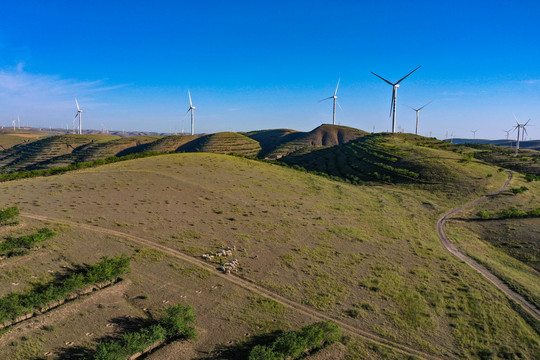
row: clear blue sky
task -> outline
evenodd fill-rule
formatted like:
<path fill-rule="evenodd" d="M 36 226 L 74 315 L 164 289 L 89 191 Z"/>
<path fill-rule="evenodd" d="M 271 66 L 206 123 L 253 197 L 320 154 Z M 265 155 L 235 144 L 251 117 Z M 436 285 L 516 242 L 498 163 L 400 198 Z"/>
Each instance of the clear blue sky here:
<path fill-rule="evenodd" d="M 389 115 L 391 87 L 370 73 L 375 72 L 392 81 L 396 81 L 418 65 L 423 67 L 401 83 L 398 93 L 398 124 L 405 132 L 414 132 L 415 113 L 407 105 L 418 107 L 434 99 L 420 114 L 420 133 L 440 137 L 453 133 L 457 137 L 472 137 L 471 130 L 479 129 L 477 138 L 505 138 L 504 131 L 514 125 L 513 112 L 522 122 L 531 117 L 530 138 L 540 138 L 540 3 L 533 1 L 264 1 L 54 1 L 20 1 L 3 1 L 0 13 L 0 125 L 9 125 L 13 117 L 20 113 L 22 122 L 33 126 L 71 127 L 76 110 L 73 97 L 77 96 L 83 110 L 83 127 L 169 132 L 181 130 L 183 117 L 188 107 L 187 89 L 191 90 L 196 112 L 196 132 L 237 131 L 276 128 L 310 130 L 324 122 L 331 122 L 332 102 L 316 102 L 333 94 L 338 77 L 342 80 L 337 96 L 344 110 L 337 110 L 337 121 L 341 124 L 367 130 L 386 131 L 392 127 Z"/>

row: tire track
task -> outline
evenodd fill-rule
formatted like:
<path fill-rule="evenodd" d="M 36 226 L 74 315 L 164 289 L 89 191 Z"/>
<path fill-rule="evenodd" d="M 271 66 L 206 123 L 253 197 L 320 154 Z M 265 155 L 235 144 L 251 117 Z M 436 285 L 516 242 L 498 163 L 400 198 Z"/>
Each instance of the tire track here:
<path fill-rule="evenodd" d="M 21 211 L 20 215 L 27 218 L 59 224 L 64 224 L 96 232 L 115 236 L 126 239 L 138 244 L 161 251 L 167 254 L 185 261 L 200 268 L 211 271 L 212 274 L 259 295 L 273 300 L 289 308 L 302 314 L 318 320 L 331 321 L 339 325 L 344 331 L 358 336 L 364 339 L 389 348 L 406 355 L 411 355 L 427 359 L 441 359 L 441 357 L 433 354 L 422 351 L 401 343 L 386 339 L 368 331 L 358 328 L 317 310 L 284 297 L 249 280 L 241 278 L 232 274 L 227 275 L 216 271 L 215 267 L 202 260 L 200 260 L 176 250 L 140 237 L 118 231 L 100 227 L 95 225 L 82 224 L 71 221 L 56 219 L 46 216 L 22 212 Z"/>
<path fill-rule="evenodd" d="M 529 302 L 519 294 L 507 286 L 504 282 L 491 272 L 474 260 L 460 251 L 454 244 L 452 244 L 448 238 L 444 228 L 446 221 L 461 211 L 468 209 L 486 201 L 498 195 L 507 188 L 513 176 L 511 172 L 507 171 L 508 176 L 505 182 L 499 190 L 494 193 L 484 196 L 478 199 L 454 209 L 442 215 L 437 222 L 437 233 L 442 243 L 451 254 L 463 261 L 472 268 L 477 271 L 486 278 L 504 293 L 538 321 L 540 321 L 540 311 L 535 305 Z"/>

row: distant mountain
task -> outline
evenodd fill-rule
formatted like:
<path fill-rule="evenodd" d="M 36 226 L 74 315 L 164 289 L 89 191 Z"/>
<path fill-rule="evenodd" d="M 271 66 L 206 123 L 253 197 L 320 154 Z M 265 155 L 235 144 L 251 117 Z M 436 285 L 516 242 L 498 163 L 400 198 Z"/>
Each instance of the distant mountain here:
<path fill-rule="evenodd" d="M 506 139 L 497 140 L 477 139 L 456 138 L 452 139 L 447 139 L 444 141 L 451 141 L 457 144 L 484 144 L 497 145 L 511 147 L 515 147 L 516 143 L 516 139 L 510 139 L 506 140 Z M 527 149 L 540 150 L 540 140 L 529 140 L 525 141 L 520 141 L 520 148 Z"/>

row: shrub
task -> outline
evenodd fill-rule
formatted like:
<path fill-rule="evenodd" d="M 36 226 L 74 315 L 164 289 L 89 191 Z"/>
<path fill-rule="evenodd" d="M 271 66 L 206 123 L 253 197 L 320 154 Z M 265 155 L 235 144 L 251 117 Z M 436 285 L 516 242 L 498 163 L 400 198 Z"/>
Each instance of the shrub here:
<path fill-rule="evenodd" d="M 249 360 L 276 359 L 298 359 L 304 355 L 306 349 L 313 350 L 317 349 L 341 339 L 341 334 L 339 326 L 329 321 L 315 323 L 304 327 L 299 331 L 286 332 L 277 337 L 273 343 L 267 346 L 258 345 L 253 348 L 249 355 Z"/>
<path fill-rule="evenodd" d="M 485 210 L 481 210 L 476 213 L 477 216 L 485 220 L 489 219 L 490 218 L 490 214 L 486 211 Z"/>
<path fill-rule="evenodd" d="M 0 298 L 0 324 L 8 320 L 13 320 L 19 316 L 23 315 L 44 307 L 53 302 L 64 298 L 75 291 L 80 290 L 88 286 L 101 282 L 113 280 L 129 269 L 129 258 L 122 256 L 118 256 L 111 258 L 104 257 L 101 261 L 86 268 L 74 272 L 68 277 L 59 281 L 55 281 L 45 284 L 35 286 L 25 293 L 12 293 Z"/>
<path fill-rule="evenodd" d="M 151 325 L 138 330 L 122 334 L 119 338 L 99 343 L 94 353 L 90 358 L 96 360 L 123 360 L 138 352 L 142 352 L 152 345 L 156 343 L 180 334 L 185 338 L 192 339 L 196 339 L 196 334 L 195 329 L 190 326 L 195 320 L 192 307 L 179 304 L 168 307 L 165 311 L 165 316 L 157 322 Z"/>
<path fill-rule="evenodd" d="M 17 206 L 11 206 L 13 207 L 9 207 L 1 209 L 0 210 L 0 224 L 4 225 L 8 222 L 13 220 L 13 219 L 19 215 L 19 210 Z"/>
<path fill-rule="evenodd" d="M 37 243 L 42 242 L 51 238 L 57 235 L 53 231 L 47 228 L 43 228 L 34 234 L 26 235 L 15 238 L 10 237 L 4 242 L 0 244 L 0 254 L 4 254 L 9 253 L 10 255 L 14 255 L 13 250 L 19 248 L 24 248 L 28 249 L 32 247 Z"/>
<path fill-rule="evenodd" d="M 526 186 L 522 186 L 520 187 L 512 188 L 511 191 L 513 194 L 520 194 L 528 190 L 529 190 Z"/>
<path fill-rule="evenodd" d="M 190 306 L 183 306 L 181 303 L 173 306 L 169 306 L 165 311 L 165 316 L 160 321 L 161 326 L 166 330 L 168 336 L 178 335 L 182 335 L 186 338 L 191 339 L 196 339 L 196 334 L 191 326 L 191 325 L 195 320 L 194 309 Z"/>

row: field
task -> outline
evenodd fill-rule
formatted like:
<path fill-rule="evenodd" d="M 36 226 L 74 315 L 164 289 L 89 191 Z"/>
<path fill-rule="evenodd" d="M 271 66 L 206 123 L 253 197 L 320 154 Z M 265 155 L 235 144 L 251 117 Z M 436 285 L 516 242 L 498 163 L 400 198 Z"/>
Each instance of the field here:
<path fill-rule="evenodd" d="M 454 242 L 469 255 L 481 262 L 509 284 L 512 288 L 540 308 L 540 284 L 537 280 L 540 276 L 540 218 L 521 218 L 483 219 L 477 214 L 482 211 L 489 213 L 495 213 L 501 210 L 512 208 L 520 209 L 524 211 L 536 208 L 540 205 L 540 186 L 537 182 L 528 182 L 521 175 L 517 175 L 512 184 L 512 189 L 527 188 L 521 193 L 513 193 L 510 189 L 502 195 L 459 215 L 449 223 L 449 234 Z"/>
<path fill-rule="evenodd" d="M 174 342 L 148 357 L 159 359 L 181 353 L 186 358 L 235 358 L 236 348 L 255 335 L 263 335 L 275 330 L 297 329 L 316 320 L 304 313 L 227 280 L 239 277 L 291 301 L 392 342 L 417 349 L 434 357 L 461 358 L 519 357 L 532 359 L 540 355 L 540 337 L 493 285 L 442 249 L 434 226 L 440 214 L 478 196 L 498 189 L 507 175 L 462 154 L 426 147 L 413 147 L 416 155 L 429 156 L 456 184 L 449 188 L 429 181 L 427 170 L 412 166 L 411 159 L 399 160 L 400 168 L 416 170 L 425 182 L 410 181 L 356 185 L 253 160 L 223 155 L 199 153 L 172 154 L 127 161 L 51 177 L 12 181 L 0 185 L 0 203 L 4 206 L 17 205 L 27 215 L 50 217 L 50 222 L 22 217 L 20 226 L 2 231 L 23 232 L 49 225 L 59 235 L 28 255 L 1 260 L 0 290 L 3 295 L 29 285 L 20 278 L 42 280 L 68 266 L 96 261 L 103 255 L 127 254 L 134 257 L 132 272 L 119 283 L 11 328 L 0 339 L 2 354 L 14 359 L 39 358 L 49 351 L 54 358 L 75 358 L 95 347 L 95 341 L 140 318 L 158 313 L 168 303 L 182 302 L 196 308 L 198 341 Z M 353 335 L 337 352 L 347 359 L 403 357 L 395 352 Z M 205 267 L 181 259 L 176 252 L 201 260 L 202 254 L 218 251 L 223 246 L 235 246 L 233 257 L 239 258 L 239 272 L 224 276 L 217 270 L 223 258 L 208 259 Z M 382 145 L 396 152 L 413 144 L 397 140 Z M 104 233 L 103 229 L 128 235 L 123 237 Z M 129 235 L 145 240 L 144 245 Z M 59 225 L 54 219 L 71 223 Z M 527 281 L 534 284 L 535 274 Z"/>

